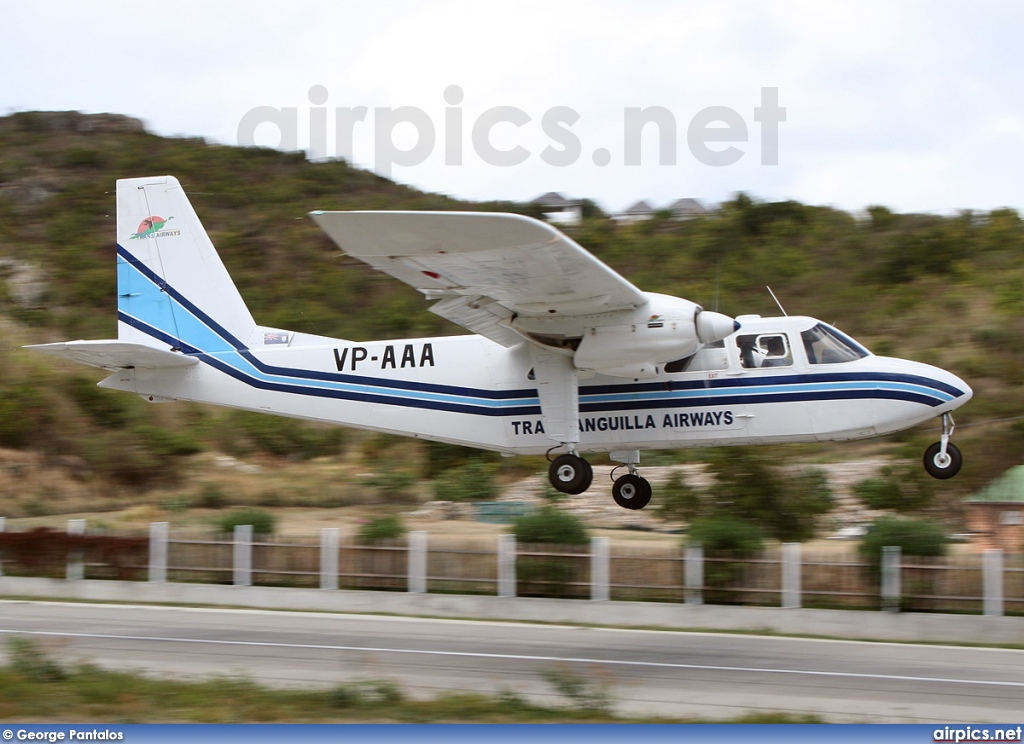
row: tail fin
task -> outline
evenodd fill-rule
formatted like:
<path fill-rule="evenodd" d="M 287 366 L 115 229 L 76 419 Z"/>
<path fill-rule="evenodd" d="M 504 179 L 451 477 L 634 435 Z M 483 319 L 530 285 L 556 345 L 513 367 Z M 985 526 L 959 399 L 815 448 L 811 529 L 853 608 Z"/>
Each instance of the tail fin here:
<path fill-rule="evenodd" d="M 249 347 L 258 328 L 179 183 L 173 176 L 117 180 L 117 244 L 118 339 L 163 348 L 168 344 L 185 352 L 199 350 L 209 352 Z"/>

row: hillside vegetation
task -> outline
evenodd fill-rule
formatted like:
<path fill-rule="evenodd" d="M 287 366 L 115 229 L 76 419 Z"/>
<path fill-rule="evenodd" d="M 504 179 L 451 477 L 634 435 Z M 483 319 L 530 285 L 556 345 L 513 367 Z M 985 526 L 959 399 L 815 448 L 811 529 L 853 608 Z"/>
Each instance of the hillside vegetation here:
<path fill-rule="evenodd" d="M 195 138 L 164 138 L 147 133 L 135 119 L 67 113 L 18 113 L 0 120 L 0 280 L 0 334 L 0 449 L 42 453 L 48 463 L 104 489 L 152 487 L 175 482 L 189 457 L 211 451 L 301 459 L 323 456 L 374 459 L 392 447 L 412 447 L 402 466 L 418 477 L 435 477 L 441 463 L 459 462 L 466 454 L 430 445 L 409 445 L 286 420 L 188 405 L 150 406 L 133 397 L 95 388 L 102 371 L 60 364 L 19 349 L 22 344 L 82 338 L 111 338 L 115 333 L 115 179 L 168 173 L 179 177 L 259 324 L 357 340 L 463 332 L 431 313 L 418 292 L 343 255 L 305 215 L 313 209 L 442 209 L 532 211 L 530 205 L 462 202 L 404 187 L 341 162 L 309 163 L 301 153 L 211 145 Z M 764 203 L 740 193 L 705 218 L 679 223 L 665 217 L 621 227 L 595 210 L 571 236 L 643 289 L 686 297 L 731 315 L 778 312 L 765 287 L 770 285 L 789 313 L 812 315 L 834 323 L 876 352 L 938 364 L 965 378 L 975 389 L 977 397 L 958 413 L 956 440 L 966 454 L 964 471 L 941 488 L 952 497 L 972 491 L 1021 459 L 1024 364 L 1024 223 L 1012 208 L 952 215 L 900 214 L 876 205 L 861 215 L 793 202 Z M 769 459 L 840 459 L 851 445 L 766 448 Z M 938 425 L 891 438 L 893 455 L 919 459 L 926 444 L 937 439 Z M 7 516 L 15 516 L 21 494 L 7 493 Z"/>

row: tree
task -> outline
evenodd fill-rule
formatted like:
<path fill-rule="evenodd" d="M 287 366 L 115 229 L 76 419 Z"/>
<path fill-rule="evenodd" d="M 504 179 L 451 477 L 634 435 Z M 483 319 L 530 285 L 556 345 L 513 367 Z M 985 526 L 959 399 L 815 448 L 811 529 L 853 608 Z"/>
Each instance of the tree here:
<path fill-rule="evenodd" d="M 833 502 L 825 473 L 816 469 L 808 470 L 795 476 L 787 475 L 768 463 L 767 459 L 746 448 L 731 448 L 721 451 L 710 464 L 718 483 L 714 496 L 713 514 L 725 513 L 758 525 L 771 536 L 782 541 L 804 541 L 813 536 L 818 516 L 828 512 L 832 507 Z"/>
<path fill-rule="evenodd" d="M 857 551 L 877 569 L 881 562 L 882 547 L 893 546 L 900 547 L 902 555 L 933 557 L 945 555 L 948 549 L 949 541 L 945 530 L 941 525 L 927 520 L 902 517 L 882 517 L 874 523 L 860 543 Z"/>
<path fill-rule="evenodd" d="M 889 509 L 903 513 L 919 511 L 931 505 L 934 500 L 935 491 L 932 479 L 925 477 L 916 463 L 910 466 L 897 467 L 889 466 L 882 468 L 878 477 L 861 480 L 853 486 L 854 494 L 868 507 L 874 509 Z"/>
<path fill-rule="evenodd" d="M 705 513 L 707 509 L 704 498 L 699 490 L 690 485 L 679 472 L 673 472 L 667 481 L 658 491 L 658 497 L 655 506 L 662 518 L 687 522 L 691 522 Z"/>

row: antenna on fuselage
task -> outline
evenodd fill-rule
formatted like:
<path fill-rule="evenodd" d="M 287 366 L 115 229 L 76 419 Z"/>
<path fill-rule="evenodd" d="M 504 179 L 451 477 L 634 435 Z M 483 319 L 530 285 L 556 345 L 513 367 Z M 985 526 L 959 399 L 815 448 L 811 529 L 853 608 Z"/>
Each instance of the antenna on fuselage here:
<path fill-rule="evenodd" d="M 766 285 L 766 288 L 784 316 L 788 317 L 788 312 L 787 314 L 780 302 L 770 287 Z"/>

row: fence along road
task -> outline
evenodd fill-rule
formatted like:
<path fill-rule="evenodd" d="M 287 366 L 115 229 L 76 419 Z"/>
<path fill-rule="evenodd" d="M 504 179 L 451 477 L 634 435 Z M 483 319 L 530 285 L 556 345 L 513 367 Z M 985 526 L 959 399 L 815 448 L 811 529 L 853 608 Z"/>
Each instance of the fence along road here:
<path fill-rule="evenodd" d="M 606 686 L 619 713 L 728 718 L 757 709 L 813 713 L 829 721 L 902 722 L 1017 720 L 1024 705 L 1024 651 L 558 626 L 472 621 L 244 610 L 0 601 L 0 635 L 21 634 L 34 637 L 66 661 L 85 660 L 102 666 L 176 676 L 243 675 L 276 686 L 329 686 L 357 678 L 397 680 L 411 695 L 430 696 L 444 690 L 500 691 L 510 689 L 549 705 L 556 696 L 543 678 L 544 671 L 564 670 Z"/>

